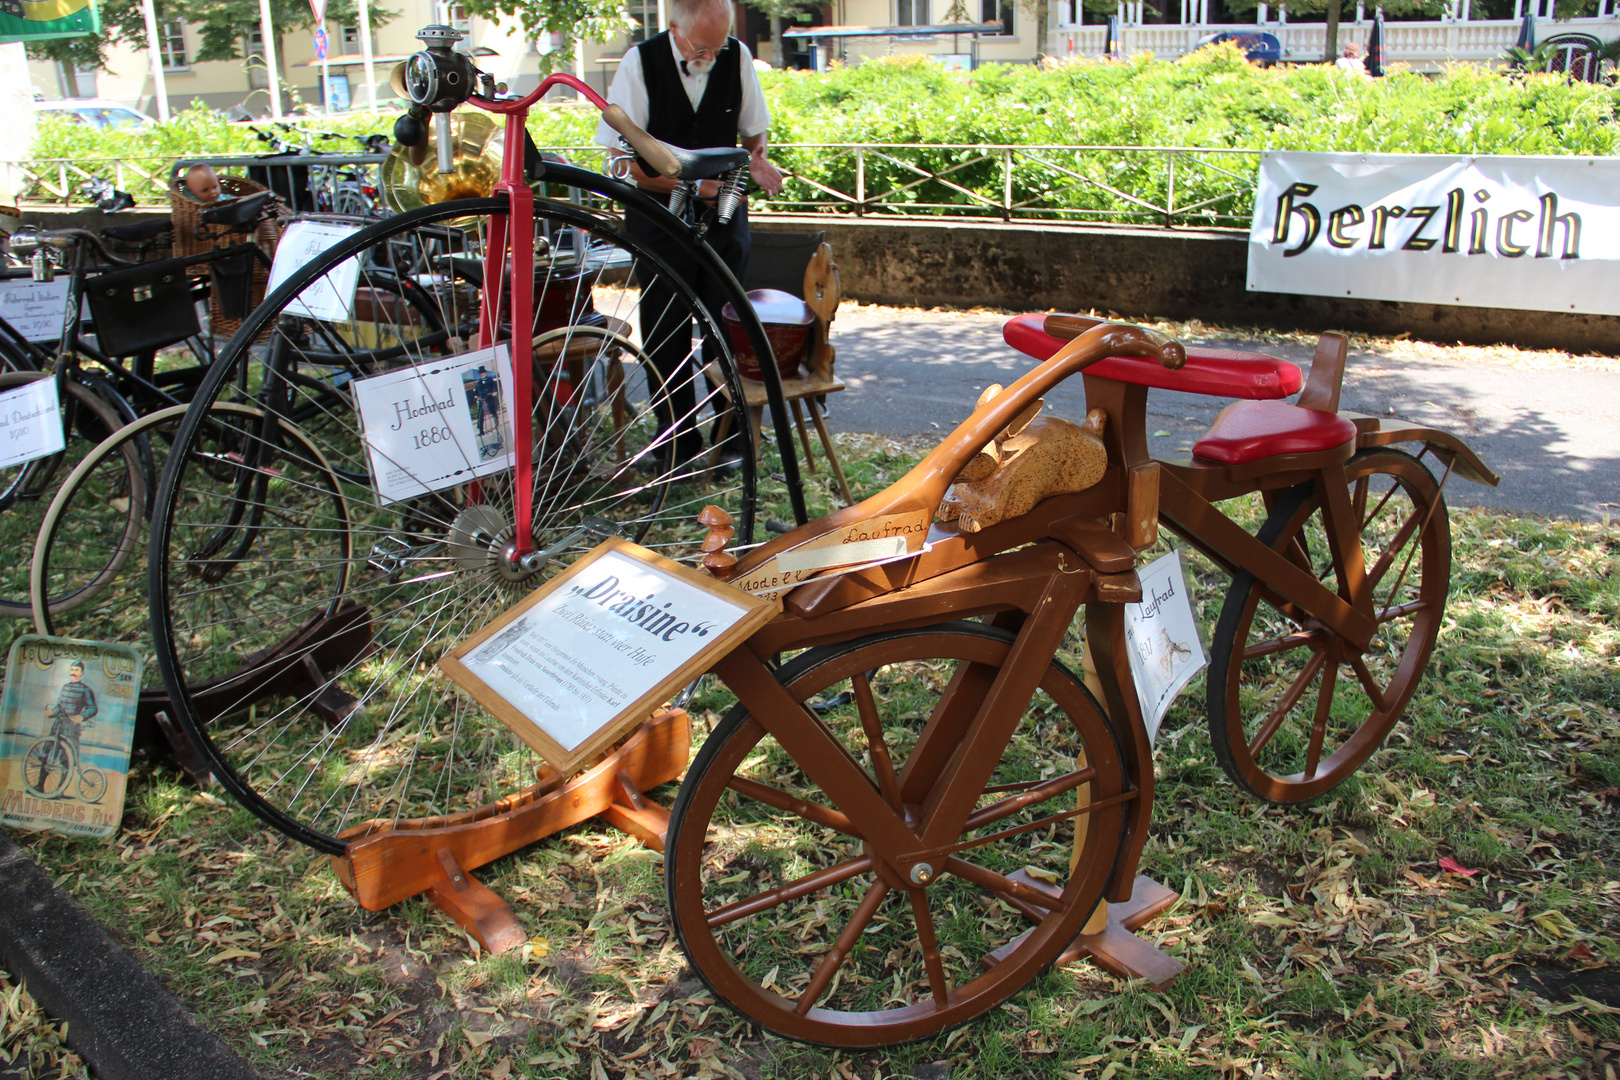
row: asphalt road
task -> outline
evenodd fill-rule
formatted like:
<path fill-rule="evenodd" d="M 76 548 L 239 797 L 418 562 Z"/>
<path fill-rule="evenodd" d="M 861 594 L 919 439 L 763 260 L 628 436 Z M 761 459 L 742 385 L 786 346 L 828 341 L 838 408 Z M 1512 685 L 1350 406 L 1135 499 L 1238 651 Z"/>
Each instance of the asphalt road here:
<path fill-rule="evenodd" d="M 1620 372 L 1480 360 L 1480 349 L 1422 360 L 1351 349 L 1340 406 L 1367 414 L 1396 416 L 1448 430 L 1464 438 L 1503 479 L 1495 490 L 1455 479 L 1446 490 L 1451 504 L 1489 507 L 1510 512 L 1598 520 L 1620 518 Z M 1001 328 L 1005 315 L 911 312 L 878 307 L 845 305 L 833 326 L 839 373 L 849 387 L 830 401 L 832 430 L 898 436 L 944 434 L 966 418 L 984 385 L 1014 382 L 1033 362 L 1002 343 Z M 1150 444 L 1155 455 L 1185 456 L 1225 402 L 1219 399 L 1156 390 L 1149 397 Z M 1216 347 L 1255 349 L 1290 360 L 1309 370 L 1310 347 L 1221 337 L 1204 343 Z M 1078 421 L 1084 413 L 1079 379 L 1048 395 L 1048 408 Z"/>

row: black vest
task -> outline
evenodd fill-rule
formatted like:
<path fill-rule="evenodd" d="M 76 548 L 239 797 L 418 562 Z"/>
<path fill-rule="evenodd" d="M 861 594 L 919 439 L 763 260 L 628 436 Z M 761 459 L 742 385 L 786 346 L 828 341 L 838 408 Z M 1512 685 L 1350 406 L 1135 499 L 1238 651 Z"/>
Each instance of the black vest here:
<path fill-rule="evenodd" d="M 697 110 L 693 110 L 683 84 L 668 30 L 640 44 L 643 77 L 649 100 L 649 119 L 647 129 L 654 137 L 686 149 L 738 146 L 739 141 L 738 118 L 742 100 L 741 47 L 735 38 L 728 37 L 726 45 L 717 56 Z"/>

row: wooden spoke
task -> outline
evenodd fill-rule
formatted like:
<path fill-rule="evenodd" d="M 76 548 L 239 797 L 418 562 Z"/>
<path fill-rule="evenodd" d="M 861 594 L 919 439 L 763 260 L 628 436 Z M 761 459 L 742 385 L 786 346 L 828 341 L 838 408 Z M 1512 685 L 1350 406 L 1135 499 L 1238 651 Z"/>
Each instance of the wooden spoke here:
<path fill-rule="evenodd" d="M 902 808 L 898 781 L 884 736 L 881 722 L 871 688 L 868 672 L 861 672 L 852 677 L 852 687 L 867 741 L 873 770 L 878 781 L 879 789 L 890 806 L 897 811 Z"/>
<path fill-rule="evenodd" d="M 1381 712 L 1387 708 L 1382 687 L 1368 667 L 1364 655 L 1355 655 L 1349 661 L 1361 686 L 1376 710 Z"/>
<path fill-rule="evenodd" d="M 707 922 L 710 927 L 718 927 L 776 907 L 795 899 L 832 887 L 872 868 L 872 859 L 860 858 L 808 875 L 787 884 L 726 905 L 709 914 Z"/>
<path fill-rule="evenodd" d="M 1299 701 L 1312 680 L 1325 661 L 1326 648 L 1316 650 L 1250 743 L 1248 748 L 1251 755 L 1259 753 L 1277 732 L 1289 713 Z"/>
<path fill-rule="evenodd" d="M 882 881 L 875 881 L 868 889 L 859 908 L 840 934 L 833 947 L 817 967 L 807 988 L 796 1003 L 796 1012 L 802 1016 L 806 1014 L 828 985 L 856 942 L 871 922 L 889 889 Z"/>
<path fill-rule="evenodd" d="M 1317 701 L 1303 775 L 1308 779 L 1315 777 L 1321 759 L 1322 749 L 1329 721 L 1339 665 L 1336 661 L 1330 661 L 1323 667 L 1321 687 Z"/>
<path fill-rule="evenodd" d="M 1243 653 L 1243 660 L 1257 659 L 1280 652 L 1303 647 L 1311 647 L 1322 640 L 1325 635 L 1323 630 L 1310 630 L 1281 635 L 1247 646 Z"/>
<path fill-rule="evenodd" d="M 952 855 L 946 859 L 946 870 L 996 894 L 1023 902 L 1045 910 L 1051 910 L 1055 907 L 1053 895 L 1024 885 L 983 866 Z"/>
<path fill-rule="evenodd" d="M 996 821 L 1002 820 L 1032 805 L 1052 799 L 1096 778 L 1096 769 L 1088 767 L 1066 773 L 1029 788 L 1018 795 L 1000 800 L 976 811 L 970 815 L 964 827 L 964 832 L 975 830 Z"/>
<path fill-rule="evenodd" d="M 849 836 L 861 836 L 846 815 L 832 808 L 792 796 L 776 788 L 746 777 L 737 776 L 731 779 L 729 787 L 741 795 L 764 804 L 835 830 Z"/>
<path fill-rule="evenodd" d="M 915 926 L 931 993 L 936 1003 L 942 1006 L 948 1001 L 949 988 L 938 947 L 934 923 L 930 912 L 926 891 L 920 889 L 909 892 Z"/>

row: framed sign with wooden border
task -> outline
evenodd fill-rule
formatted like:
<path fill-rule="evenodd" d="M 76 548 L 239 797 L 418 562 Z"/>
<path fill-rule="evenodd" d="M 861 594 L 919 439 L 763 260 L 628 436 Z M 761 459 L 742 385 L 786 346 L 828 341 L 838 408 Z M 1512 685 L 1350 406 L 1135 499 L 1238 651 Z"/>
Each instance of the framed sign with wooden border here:
<path fill-rule="evenodd" d="M 613 537 L 441 657 L 439 667 L 564 775 L 588 762 L 645 719 L 670 696 L 775 615 L 777 606 L 623 539 Z"/>

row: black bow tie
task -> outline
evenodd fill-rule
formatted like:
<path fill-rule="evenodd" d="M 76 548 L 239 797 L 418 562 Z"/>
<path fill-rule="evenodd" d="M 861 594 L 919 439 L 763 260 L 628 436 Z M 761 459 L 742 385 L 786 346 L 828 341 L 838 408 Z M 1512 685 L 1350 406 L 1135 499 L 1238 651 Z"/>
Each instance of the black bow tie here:
<path fill-rule="evenodd" d="M 691 73 L 689 70 L 687 60 L 681 60 L 680 65 L 682 75 L 686 77 L 690 77 Z"/>

